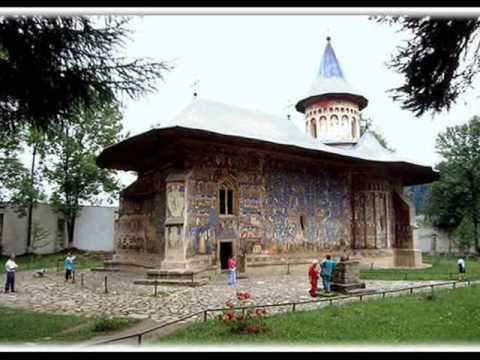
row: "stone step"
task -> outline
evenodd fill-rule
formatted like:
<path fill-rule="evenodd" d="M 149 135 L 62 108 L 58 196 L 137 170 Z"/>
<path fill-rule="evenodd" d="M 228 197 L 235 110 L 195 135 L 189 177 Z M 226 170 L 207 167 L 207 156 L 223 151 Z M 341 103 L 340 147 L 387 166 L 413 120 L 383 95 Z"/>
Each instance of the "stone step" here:
<path fill-rule="evenodd" d="M 203 268 L 185 269 L 153 269 L 147 271 L 147 277 L 150 279 L 156 279 L 154 278 L 165 280 L 163 279 L 176 280 L 187 280 L 192 281 L 196 279 L 194 278 L 201 277 L 206 277 L 202 274 L 212 270 L 204 267 Z"/>
<path fill-rule="evenodd" d="M 154 286 L 155 284 L 159 285 L 182 286 L 191 286 L 193 287 L 206 285 L 208 282 L 208 278 L 200 278 L 193 281 L 186 279 L 159 279 L 155 280 L 149 279 L 145 279 L 135 280 L 134 283 L 136 285 L 147 285 Z"/>
<path fill-rule="evenodd" d="M 116 268 L 97 267 L 95 268 L 91 268 L 91 271 L 100 272 L 117 272 L 121 271 L 120 269 Z"/>
<path fill-rule="evenodd" d="M 112 260 L 107 260 L 105 261 L 104 262 L 104 267 L 124 266 L 131 267 L 148 269 L 152 269 L 155 267 L 151 266 L 143 265 L 137 263 L 120 261 Z"/>

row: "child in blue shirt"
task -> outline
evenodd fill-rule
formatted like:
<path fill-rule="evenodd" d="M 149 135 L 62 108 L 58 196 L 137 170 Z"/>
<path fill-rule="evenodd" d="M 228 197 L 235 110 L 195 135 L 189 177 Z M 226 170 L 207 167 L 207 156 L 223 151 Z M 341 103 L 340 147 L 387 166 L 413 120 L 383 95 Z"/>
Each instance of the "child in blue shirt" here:
<path fill-rule="evenodd" d="M 72 274 L 74 270 L 74 264 L 75 256 L 72 256 L 69 252 L 65 260 L 65 271 L 66 269 L 65 277 L 65 281 L 68 281 L 71 277 L 72 279 Z"/>

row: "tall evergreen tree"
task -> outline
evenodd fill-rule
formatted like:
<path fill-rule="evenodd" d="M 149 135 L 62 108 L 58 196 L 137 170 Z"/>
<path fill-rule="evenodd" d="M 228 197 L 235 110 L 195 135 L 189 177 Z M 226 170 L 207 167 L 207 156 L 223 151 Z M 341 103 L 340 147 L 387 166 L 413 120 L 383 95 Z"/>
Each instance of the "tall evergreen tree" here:
<path fill-rule="evenodd" d="M 427 112 L 438 113 L 451 107 L 467 89 L 471 88 L 473 80 L 480 70 L 480 21 L 478 17 L 466 17 L 446 18 L 400 16 L 402 17 L 372 17 L 375 21 L 396 26 L 399 30 L 411 34 L 410 38 L 402 46 L 398 47 L 396 52 L 389 63 L 389 67 L 405 77 L 402 85 L 390 90 L 394 100 L 400 102 L 403 108 L 414 112 L 416 116 L 420 116 Z"/>
<path fill-rule="evenodd" d="M 122 94 L 132 98 L 138 98 L 156 88 L 156 81 L 169 68 L 164 62 L 149 62 L 143 59 L 128 59 L 120 54 L 128 39 L 128 18 L 116 16 L 91 17 L 81 16 L 0 16 L 0 132 L 9 132 L 14 134 L 20 129 L 32 125 L 43 130 L 48 130 L 65 122 L 77 120 L 78 113 L 95 106 L 97 102 L 112 103 L 120 103 Z"/>

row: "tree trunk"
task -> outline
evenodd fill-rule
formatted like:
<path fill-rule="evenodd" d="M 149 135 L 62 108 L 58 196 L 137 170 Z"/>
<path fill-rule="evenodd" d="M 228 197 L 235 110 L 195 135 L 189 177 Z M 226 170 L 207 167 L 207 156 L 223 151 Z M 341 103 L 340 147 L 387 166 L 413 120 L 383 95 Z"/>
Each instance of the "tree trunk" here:
<path fill-rule="evenodd" d="M 474 228 L 474 240 L 475 250 L 478 256 L 479 254 L 480 256 L 479 237 L 478 230 L 479 224 L 479 220 L 477 215 L 475 213 L 472 217 L 473 224 Z"/>
<path fill-rule="evenodd" d="M 27 229 L 27 253 L 31 253 L 32 249 L 31 232 L 32 234 L 32 222 L 33 204 L 33 200 L 31 197 L 29 200 L 28 208 Z M 30 180 L 32 188 L 33 188 L 34 184 L 34 177 L 35 163 L 36 157 L 37 147 L 34 143 L 33 148 L 32 161 L 31 165 Z"/>
<path fill-rule="evenodd" d="M 67 222 L 67 230 L 68 244 L 67 248 L 69 249 L 72 247 L 74 239 L 75 224 L 76 220 L 76 216 L 71 216 Z"/>

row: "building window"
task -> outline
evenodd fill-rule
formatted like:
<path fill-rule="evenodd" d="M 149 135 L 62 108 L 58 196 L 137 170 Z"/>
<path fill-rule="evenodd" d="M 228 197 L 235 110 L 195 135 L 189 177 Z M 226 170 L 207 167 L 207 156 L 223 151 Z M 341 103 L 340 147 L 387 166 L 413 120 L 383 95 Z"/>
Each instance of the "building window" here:
<path fill-rule="evenodd" d="M 311 133 L 312 137 L 317 138 L 317 132 L 316 121 L 317 120 L 313 119 L 311 121 Z"/>
<path fill-rule="evenodd" d="M 236 198 L 235 194 L 236 192 L 232 182 L 229 178 L 220 185 L 219 190 L 219 215 L 235 215 L 236 211 Z"/>
<path fill-rule="evenodd" d="M 352 129 L 352 137 L 355 138 L 356 138 L 357 134 L 356 133 L 356 121 L 355 117 L 352 117 L 352 121 L 351 125 Z"/>
<path fill-rule="evenodd" d="M 300 226 L 302 231 L 305 231 L 304 217 L 302 214 L 300 217 Z"/>

